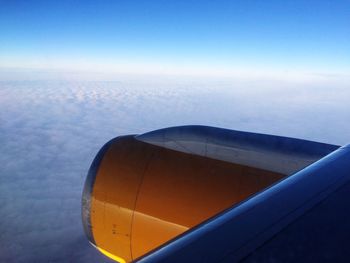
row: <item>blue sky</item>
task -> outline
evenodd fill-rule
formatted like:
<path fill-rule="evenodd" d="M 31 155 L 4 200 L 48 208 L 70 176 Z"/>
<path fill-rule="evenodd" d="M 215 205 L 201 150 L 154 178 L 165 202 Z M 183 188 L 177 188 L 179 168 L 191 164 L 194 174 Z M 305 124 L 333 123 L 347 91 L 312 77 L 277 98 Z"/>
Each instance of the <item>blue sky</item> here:
<path fill-rule="evenodd" d="M 73 70 L 118 71 L 132 73 L 177 73 L 192 72 L 205 74 L 221 72 L 228 75 L 235 72 L 239 74 L 274 73 L 293 72 L 307 74 L 318 74 L 347 75 L 350 71 L 350 1 L 196 1 L 190 0 L 180 1 L 29 1 L 0 0 L 0 68 L 31 68 Z"/>
<path fill-rule="evenodd" d="M 193 124 L 199 124 L 306 139 L 342 145 L 349 143 L 350 93 L 350 1 L 286 1 L 219 1 L 183 1 L 81 0 L 33 1 L 0 0 L 0 143 L 2 147 L 0 154 L 0 262 L 96 262 L 108 262 L 88 242 L 83 232 L 80 212 L 82 187 L 88 168 L 97 152 L 105 142 L 119 135 L 136 134 L 170 126 Z M 197 76 L 218 75 L 219 79 L 159 78 L 161 74 L 184 75 L 188 73 Z M 139 74 L 147 73 L 150 78 L 124 78 L 123 73 Z M 234 80 L 222 80 L 221 76 L 234 76 Z M 80 81 L 96 79 L 103 81 Z M 113 78 L 118 81 L 104 81 Z M 261 79 L 267 75 L 270 79 Z"/>

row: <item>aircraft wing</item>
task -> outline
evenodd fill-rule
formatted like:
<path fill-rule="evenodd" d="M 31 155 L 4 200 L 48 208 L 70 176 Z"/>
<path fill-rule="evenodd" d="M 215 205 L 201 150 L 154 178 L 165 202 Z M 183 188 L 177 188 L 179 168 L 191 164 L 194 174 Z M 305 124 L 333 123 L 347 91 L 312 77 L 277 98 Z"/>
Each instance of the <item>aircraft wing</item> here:
<path fill-rule="evenodd" d="M 349 182 L 350 178 L 350 146 L 342 147 L 303 140 L 202 126 L 183 126 L 159 130 L 141 135 L 118 137 L 105 145 L 97 155 L 91 167 L 84 187 L 82 212 L 84 228 L 91 243 L 107 256 L 121 262 L 302 262 L 319 261 L 339 261 L 349 258 L 350 214 Z"/>

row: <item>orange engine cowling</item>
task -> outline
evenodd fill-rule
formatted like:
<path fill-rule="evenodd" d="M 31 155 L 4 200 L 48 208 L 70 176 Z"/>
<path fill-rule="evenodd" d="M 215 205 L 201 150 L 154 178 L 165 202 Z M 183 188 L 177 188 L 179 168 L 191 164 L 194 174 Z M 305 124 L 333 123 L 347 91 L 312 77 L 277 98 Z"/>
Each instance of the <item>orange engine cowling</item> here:
<path fill-rule="evenodd" d="M 84 187 L 82 212 L 84 229 L 90 241 L 104 254 L 118 261 L 131 261 L 145 254 L 193 227 L 262 189 L 283 177 L 283 173 L 222 160 L 205 155 L 192 153 L 179 147 L 164 147 L 141 140 L 136 136 L 123 136 L 112 140 L 100 150 L 91 166 Z"/>

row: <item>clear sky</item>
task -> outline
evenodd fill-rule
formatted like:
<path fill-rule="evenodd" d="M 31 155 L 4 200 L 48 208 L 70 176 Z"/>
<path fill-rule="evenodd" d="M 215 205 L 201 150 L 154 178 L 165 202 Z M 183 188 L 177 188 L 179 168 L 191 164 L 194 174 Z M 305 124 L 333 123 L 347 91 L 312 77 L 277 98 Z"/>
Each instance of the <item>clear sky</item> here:
<path fill-rule="evenodd" d="M 137 73 L 211 73 L 236 74 L 274 73 L 293 72 L 311 74 L 348 75 L 350 71 L 350 1 L 298 0 L 243 1 L 201 0 L 146 1 L 118 0 L 90 1 L 86 0 L 32 1 L 0 0 L 0 68 L 31 68 L 77 70 L 115 71 Z"/>

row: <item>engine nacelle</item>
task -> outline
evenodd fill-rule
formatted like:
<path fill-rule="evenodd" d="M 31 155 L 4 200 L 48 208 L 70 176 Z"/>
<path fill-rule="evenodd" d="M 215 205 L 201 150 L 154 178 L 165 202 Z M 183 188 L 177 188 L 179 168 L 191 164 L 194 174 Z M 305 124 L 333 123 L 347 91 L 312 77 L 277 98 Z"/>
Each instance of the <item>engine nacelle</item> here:
<path fill-rule="evenodd" d="M 275 182 L 291 172 L 307 165 L 316 159 L 300 157 L 297 153 L 272 152 L 270 145 L 263 140 L 249 139 L 252 134 L 230 131 L 230 137 L 227 130 L 196 126 L 191 126 L 160 130 L 143 135 L 118 137 L 110 141 L 100 150 L 92 164 L 84 186 L 82 210 L 84 229 L 89 239 L 102 253 L 118 261 L 131 261 L 145 254 L 239 202 Z"/>

